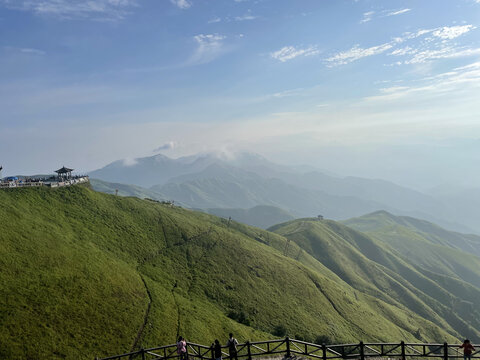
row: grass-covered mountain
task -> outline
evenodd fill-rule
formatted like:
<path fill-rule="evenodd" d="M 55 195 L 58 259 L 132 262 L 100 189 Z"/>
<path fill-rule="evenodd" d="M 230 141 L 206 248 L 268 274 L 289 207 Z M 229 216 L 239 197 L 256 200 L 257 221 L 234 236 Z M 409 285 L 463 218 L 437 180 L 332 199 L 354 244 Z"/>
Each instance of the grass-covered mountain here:
<path fill-rule="evenodd" d="M 261 204 L 283 208 L 297 217 L 307 217 L 322 214 L 329 218 L 340 220 L 379 210 L 386 210 L 396 214 L 412 216 L 429 220 L 453 230 L 465 232 L 480 231 L 479 222 L 476 213 L 465 213 L 457 201 L 448 201 L 382 180 L 338 176 L 300 167 L 290 167 L 278 165 L 256 154 L 246 153 L 239 153 L 234 155 L 218 154 L 202 154 L 172 159 L 160 154 L 155 156 L 126 161 L 117 161 L 90 173 L 90 177 L 109 182 L 137 185 L 146 188 L 144 192 L 151 191 L 184 204 L 192 208 L 236 208 L 247 209 Z"/>
<path fill-rule="evenodd" d="M 221 208 L 207 209 L 207 212 L 214 215 L 225 218 L 230 218 L 235 221 L 265 229 L 266 229 L 276 224 L 285 222 L 294 219 L 294 216 L 280 208 L 272 206 L 263 206 L 259 205 L 249 209 L 229 209 Z"/>
<path fill-rule="evenodd" d="M 377 259 L 370 259 L 358 249 L 361 242 L 377 242 L 336 222 L 329 222 L 315 233 L 323 247 L 337 249 L 334 260 L 323 256 L 316 246 L 308 247 L 305 238 L 292 236 L 304 228 L 321 224 L 308 221 L 295 221 L 276 228 L 277 234 L 205 214 L 146 200 L 108 195 L 77 186 L 57 189 L 16 189 L 0 191 L 0 285 L 0 358 L 17 359 L 86 359 L 174 341 L 180 333 L 191 341 L 209 344 L 216 337 L 223 338 L 232 330 L 240 340 L 270 338 L 285 335 L 314 341 L 318 335 L 326 335 L 337 342 L 406 340 L 453 341 L 467 334 L 477 340 L 477 335 L 456 312 L 444 313 L 445 307 L 442 301 L 435 301 Z M 444 289 L 432 282 L 431 287 L 440 294 Z"/>
<path fill-rule="evenodd" d="M 480 303 L 480 272 L 480 258 L 444 245 L 436 245 L 436 250 L 431 247 L 425 252 L 423 241 L 417 237 L 409 237 L 401 238 L 397 237 L 398 229 L 390 233 L 382 233 L 383 239 L 378 235 L 372 236 L 356 231 L 351 228 L 329 220 L 320 221 L 313 219 L 301 219 L 274 226 L 271 230 L 293 241 L 357 290 L 370 294 L 389 303 L 402 305 L 445 329 L 452 328 L 475 339 L 479 339 L 480 317 L 479 307 Z M 346 223 L 353 226 L 365 220 L 371 223 L 373 215 L 347 221 Z M 462 258 L 471 263 L 462 267 L 458 261 Z M 399 252 L 398 248 L 410 250 L 403 254 Z M 418 340 L 426 340 L 419 331 Z M 356 225 L 357 228 L 365 229 L 365 226 Z M 436 267 L 432 264 L 444 264 Z M 427 268 L 425 264 L 433 265 Z M 375 214 L 387 214 L 383 212 Z"/>

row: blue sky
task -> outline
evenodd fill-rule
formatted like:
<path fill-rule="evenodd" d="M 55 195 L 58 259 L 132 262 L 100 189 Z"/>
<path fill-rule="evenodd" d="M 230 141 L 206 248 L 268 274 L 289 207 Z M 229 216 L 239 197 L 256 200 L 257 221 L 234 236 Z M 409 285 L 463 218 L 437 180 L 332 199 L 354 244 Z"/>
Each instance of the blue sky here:
<path fill-rule="evenodd" d="M 9 173 L 47 172 L 62 164 L 89 171 L 116 159 L 151 155 L 160 150 L 173 157 L 204 151 L 256 151 L 278 161 L 310 163 L 320 166 L 335 167 L 335 161 L 320 162 L 318 153 L 335 157 L 335 149 L 342 149 L 337 153 L 374 155 L 386 147 L 441 144 L 450 139 L 476 140 L 480 134 L 480 0 L 419 0 L 413 1 L 353 0 L 0 0 L 0 161 Z M 382 177 L 382 171 L 371 175 Z"/>

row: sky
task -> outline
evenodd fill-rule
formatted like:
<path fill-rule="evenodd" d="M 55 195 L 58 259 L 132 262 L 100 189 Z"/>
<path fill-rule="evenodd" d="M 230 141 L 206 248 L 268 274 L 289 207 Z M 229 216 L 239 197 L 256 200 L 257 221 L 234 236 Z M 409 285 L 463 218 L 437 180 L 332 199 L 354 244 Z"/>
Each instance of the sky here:
<path fill-rule="evenodd" d="M 340 174 L 384 178 L 417 188 L 449 182 L 462 182 L 470 186 L 480 181 L 480 90 L 480 0 L 89 0 L 0 0 L 0 163 L 4 168 L 3 175 L 47 173 L 63 165 L 82 171 L 92 170 L 119 159 L 149 156 L 159 152 L 174 157 L 209 151 L 252 151 L 281 163 L 314 165 Z"/>

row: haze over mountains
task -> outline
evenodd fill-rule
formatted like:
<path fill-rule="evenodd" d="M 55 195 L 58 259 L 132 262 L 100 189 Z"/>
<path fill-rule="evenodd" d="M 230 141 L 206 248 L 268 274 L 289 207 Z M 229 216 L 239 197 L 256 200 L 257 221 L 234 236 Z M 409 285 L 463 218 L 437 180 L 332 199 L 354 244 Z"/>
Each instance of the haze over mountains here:
<path fill-rule="evenodd" d="M 170 199 L 189 207 L 206 210 L 211 209 L 246 209 L 265 205 L 279 208 L 295 217 L 315 216 L 321 214 L 328 218 L 340 220 L 380 210 L 385 210 L 398 215 L 407 215 L 429 220 L 456 231 L 480 233 L 480 222 L 477 214 L 473 209 L 477 203 L 480 204 L 480 196 L 473 203 L 468 191 L 462 192 L 455 188 L 447 194 L 440 190 L 427 194 L 383 180 L 352 177 L 343 177 L 306 167 L 291 167 L 275 164 L 259 155 L 250 153 L 239 153 L 234 155 L 209 153 L 173 159 L 161 154 L 127 161 L 119 160 L 90 173 L 91 178 L 103 180 L 103 183 L 92 182 L 97 190 L 113 193 L 114 189 L 120 189 L 121 194 L 158 199 Z M 136 189 L 118 185 L 111 185 L 104 182 L 135 185 Z M 232 216 L 225 210 L 221 214 Z M 272 225 L 277 222 L 271 222 L 266 225 Z"/>

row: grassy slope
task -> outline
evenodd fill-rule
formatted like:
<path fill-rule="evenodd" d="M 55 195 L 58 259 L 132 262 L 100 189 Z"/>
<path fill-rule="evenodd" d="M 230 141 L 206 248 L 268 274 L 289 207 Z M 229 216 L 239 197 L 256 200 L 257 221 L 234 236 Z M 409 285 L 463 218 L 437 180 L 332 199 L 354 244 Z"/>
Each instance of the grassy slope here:
<path fill-rule="evenodd" d="M 294 241 L 319 260 L 354 288 L 393 304 L 399 303 L 427 319 L 442 327 L 453 334 L 457 332 L 468 335 L 473 338 L 479 338 L 480 333 L 476 330 L 480 316 L 474 306 L 452 310 L 452 304 L 458 303 L 462 301 L 450 287 L 445 285 L 446 279 L 439 279 L 420 271 L 414 266 L 379 241 L 365 235 L 333 221 L 319 221 L 312 219 L 302 219 L 278 225 L 270 229 Z M 418 337 L 426 340 L 422 334 Z"/>
<path fill-rule="evenodd" d="M 480 288 L 480 259 L 476 254 L 476 249 L 480 242 L 480 237 L 460 234 L 442 229 L 434 224 L 424 221 L 407 217 L 398 217 L 385 212 L 378 212 L 349 220 L 344 223 L 349 226 L 369 234 L 394 249 L 401 255 L 410 259 L 422 268 L 435 273 L 468 282 L 474 286 Z"/>
<path fill-rule="evenodd" d="M 192 341 L 209 344 L 214 337 L 223 338 L 231 330 L 242 340 L 267 338 L 279 328 L 286 328 L 292 336 L 313 340 L 317 335 L 325 334 L 339 341 L 369 340 L 390 341 L 402 339 L 414 340 L 413 334 L 418 329 L 428 338 L 435 341 L 452 340 L 452 336 L 395 302 L 377 299 L 366 292 L 358 292 L 295 244 L 278 235 L 233 222 L 229 225 L 223 220 L 209 215 L 138 199 L 117 197 L 98 193 L 82 187 L 56 189 L 16 189 L 0 191 L 0 270 L 0 358 L 19 359 L 91 358 L 130 350 L 144 317 L 149 299 L 147 288 L 152 299 L 150 312 L 143 335 L 137 345 L 144 347 L 173 342 L 179 333 Z M 450 333 L 458 337 L 454 331 L 445 326 Z"/>

